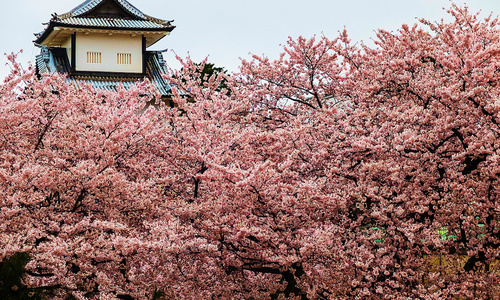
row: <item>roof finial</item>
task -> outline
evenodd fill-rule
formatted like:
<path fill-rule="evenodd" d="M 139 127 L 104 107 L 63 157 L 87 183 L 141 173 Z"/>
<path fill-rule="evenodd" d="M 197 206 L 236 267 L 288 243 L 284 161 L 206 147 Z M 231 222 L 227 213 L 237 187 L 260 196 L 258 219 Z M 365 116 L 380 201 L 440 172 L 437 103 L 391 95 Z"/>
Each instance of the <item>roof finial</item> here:
<path fill-rule="evenodd" d="M 57 13 L 55 12 L 51 15 L 52 17 L 51 21 L 52 20 L 54 20 L 55 21 L 59 19 L 59 17 Z"/>

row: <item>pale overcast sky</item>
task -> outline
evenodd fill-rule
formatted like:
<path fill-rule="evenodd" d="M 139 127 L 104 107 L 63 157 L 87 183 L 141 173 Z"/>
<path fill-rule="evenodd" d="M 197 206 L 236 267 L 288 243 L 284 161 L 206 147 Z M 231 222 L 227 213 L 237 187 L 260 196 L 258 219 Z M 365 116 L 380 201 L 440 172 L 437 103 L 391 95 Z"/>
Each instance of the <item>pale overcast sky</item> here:
<path fill-rule="evenodd" d="M 306 37 L 323 34 L 333 39 L 345 25 L 353 40 L 369 43 L 377 28 L 396 30 L 404 23 L 411 24 L 416 22 L 416 17 L 436 21 L 449 18 L 443 9 L 451 6 L 449 0 L 310 0 L 306 1 L 292 0 L 284 1 L 268 0 L 129 0 L 132 4 L 145 13 L 158 18 L 172 20 L 177 27 L 171 35 L 149 48 L 153 50 L 171 49 L 184 58 L 189 52 L 194 61 L 200 61 L 209 55 L 209 61 L 232 71 L 237 71 L 241 58 L 248 58 L 250 52 L 256 54 L 264 54 L 271 58 L 277 57 L 288 36 L 296 37 L 302 35 Z M 17 52 L 24 49 L 19 61 L 24 64 L 33 59 L 40 49 L 33 47 L 33 33 L 42 31 L 44 27 L 41 23 L 49 21 L 53 12 L 60 14 L 68 12 L 84 0 L 0 0 L 0 78 L 4 78 L 8 71 L 3 53 Z M 495 16 L 500 14 L 500 0 L 467 0 L 467 4 L 474 13 L 481 10 L 484 17 L 492 11 Z M 167 63 L 174 68 L 179 67 L 171 53 L 167 57 Z M 463 4 L 463 0 L 455 3 Z"/>

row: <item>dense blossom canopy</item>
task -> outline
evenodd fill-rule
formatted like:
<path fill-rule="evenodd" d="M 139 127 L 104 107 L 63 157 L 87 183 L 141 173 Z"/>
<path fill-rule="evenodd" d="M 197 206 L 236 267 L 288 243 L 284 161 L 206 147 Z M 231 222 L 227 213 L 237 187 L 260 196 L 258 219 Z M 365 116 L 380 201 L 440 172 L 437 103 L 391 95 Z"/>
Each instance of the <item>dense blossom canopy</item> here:
<path fill-rule="evenodd" d="M 500 35 L 498 19 L 481 20 L 464 8 L 452 6 L 453 23 L 432 23 L 425 20 L 414 26 L 403 25 L 397 32 L 378 31 L 375 48 L 352 44 L 345 31 L 337 38 L 290 39 L 278 61 L 256 56 L 250 61 L 243 61 L 240 74 L 195 78 L 201 68 L 187 59 L 182 70 L 169 78 L 182 93 L 174 95 L 175 108 L 147 104 L 155 100 L 148 83 L 115 93 L 96 92 L 89 87 L 77 90 L 55 75 L 39 80 L 12 61 L 13 71 L 0 88 L 0 261 L 20 252 L 30 255 L 22 283 L 30 288 L 44 288 L 48 298 L 107 299 L 493 299 L 500 297 L 500 185 Z M 194 102 L 183 96 L 187 90 Z"/>

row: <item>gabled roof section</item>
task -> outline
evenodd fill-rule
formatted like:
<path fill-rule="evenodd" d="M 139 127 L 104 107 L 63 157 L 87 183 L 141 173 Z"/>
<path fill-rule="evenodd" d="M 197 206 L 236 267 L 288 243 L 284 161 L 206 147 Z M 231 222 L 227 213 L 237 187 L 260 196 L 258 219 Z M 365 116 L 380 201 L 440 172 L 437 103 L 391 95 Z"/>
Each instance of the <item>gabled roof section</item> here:
<path fill-rule="evenodd" d="M 85 18 L 99 18 L 122 19 L 149 21 L 161 25 L 166 25 L 170 28 L 172 20 L 164 20 L 152 17 L 145 14 L 125 0 L 87 0 L 69 12 L 62 15 L 54 14 L 51 21 L 63 21 L 67 19 Z"/>
<path fill-rule="evenodd" d="M 36 38 L 35 43 L 44 46 L 56 46 L 50 41 L 60 33 L 54 33 L 54 30 L 65 29 L 92 30 L 102 30 L 107 31 L 112 30 L 150 32 L 163 33 L 148 37 L 147 45 L 148 47 L 172 31 L 176 27 L 171 24 L 172 20 L 164 20 L 152 17 L 145 14 L 125 0 L 87 0 L 69 12 L 61 15 L 53 14 L 52 18 L 43 32 L 35 34 Z"/>
<path fill-rule="evenodd" d="M 98 16 L 103 13 L 102 9 L 118 8 L 122 13 L 124 12 L 130 16 L 131 18 L 135 18 L 143 20 L 148 20 L 151 18 L 142 12 L 127 1 L 125 0 L 88 0 L 78 6 L 71 11 L 58 17 L 61 19 L 72 17 L 87 17 Z"/>

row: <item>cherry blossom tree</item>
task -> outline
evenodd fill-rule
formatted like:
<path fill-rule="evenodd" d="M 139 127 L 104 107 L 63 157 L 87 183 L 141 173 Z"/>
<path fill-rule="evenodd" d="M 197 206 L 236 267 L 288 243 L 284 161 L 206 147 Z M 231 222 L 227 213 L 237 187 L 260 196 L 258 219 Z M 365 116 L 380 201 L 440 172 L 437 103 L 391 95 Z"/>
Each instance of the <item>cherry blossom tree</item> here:
<path fill-rule="evenodd" d="M 135 285 L 146 270 L 140 257 L 150 255 L 148 247 L 154 247 L 141 237 L 146 234 L 148 221 L 161 214 L 166 217 L 159 191 L 167 161 L 164 136 L 168 110 L 149 109 L 138 115 L 146 100 L 139 97 L 148 87 L 137 87 L 129 91 L 123 89 L 116 93 L 95 92 L 89 87 L 77 90 L 60 77 L 52 75 L 37 81 L 30 70 L 24 72 L 9 55 L 13 65 L 13 73 L 0 88 L 1 132 L 0 160 L 1 228 L 0 257 L 3 258 L 17 252 L 27 252 L 30 257 L 24 282 L 29 286 L 58 287 L 56 296 L 70 294 L 77 298 L 90 297 L 98 294 L 104 297 L 123 294 L 144 295 L 154 289 L 154 283 L 150 281 Z"/>
<path fill-rule="evenodd" d="M 175 108 L 145 104 L 154 100 L 154 90 L 146 83 L 114 93 L 96 92 L 88 86 L 77 90 L 58 75 L 36 79 L 30 70 L 23 70 L 10 55 L 13 71 L 0 88 L 0 262 L 23 252 L 29 257 L 22 283 L 31 288 L 46 288 L 43 297 L 87 299 L 495 299 L 499 297 L 499 153 L 500 35 L 497 18 L 480 19 L 466 9 L 453 5 L 448 12 L 454 19 L 453 23 L 432 23 L 425 20 L 414 26 L 403 25 L 397 32 L 378 31 L 374 47 L 352 44 L 345 30 L 336 38 L 290 39 L 278 60 L 258 56 L 243 62 L 240 73 L 229 76 L 221 72 L 204 81 L 196 75 L 205 67 L 184 59 L 182 71 L 168 75 L 174 87 Z"/>
<path fill-rule="evenodd" d="M 241 102 L 250 100 L 250 123 L 257 127 L 254 135 L 246 134 L 234 147 L 244 147 L 244 154 L 234 154 L 241 169 L 244 156 L 259 169 L 243 168 L 239 182 L 229 177 L 228 193 L 237 193 L 231 199 L 244 199 L 241 206 L 222 198 L 221 211 L 214 216 L 217 226 L 228 226 L 222 215 L 229 215 L 233 238 L 226 233 L 219 238 L 218 247 L 231 260 L 226 263 L 234 276 L 240 276 L 248 291 L 264 291 L 274 298 L 295 296 L 301 299 L 341 298 L 434 299 L 493 299 L 498 297 L 498 240 L 497 169 L 497 119 L 498 19 L 480 20 L 465 8 L 453 6 L 449 11 L 454 23 L 431 23 L 422 19 L 420 26 L 403 26 L 397 33 L 379 30 L 375 48 L 352 45 L 345 31 L 333 41 L 326 38 L 290 40 L 284 54 L 276 61 L 258 57 L 243 63 L 242 74 L 232 83 L 239 86 L 235 97 Z M 251 280 L 256 276 L 262 280 L 257 283 Z"/>
<path fill-rule="evenodd" d="M 330 278 L 318 281 L 325 292 L 309 298 L 355 297 L 398 299 L 433 298 L 492 299 L 498 297 L 498 168 L 496 156 L 498 151 L 498 87 L 499 38 L 498 20 L 490 17 L 483 21 L 463 8 L 454 5 L 448 12 L 456 19 L 453 23 L 432 23 L 420 20 L 429 32 L 416 25 L 412 27 L 405 25 L 396 33 L 379 30 L 375 48 L 352 46 L 345 31 L 334 41 L 323 39 L 316 43 L 312 40 L 290 41 L 285 56 L 273 63 L 262 57 L 244 65 L 250 88 L 267 113 L 265 123 L 289 127 L 300 106 L 305 117 L 302 124 L 313 125 L 309 131 L 301 129 L 293 137 L 301 137 L 308 131 L 313 137 L 301 140 L 303 146 L 295 148 L 302 155 L 295 165 L 305 164 L 321 174 L 314 173 L 315 190 L 334 199 L 324 211 L 334 211 L 325 223 L 319 222 L 309 236 L 330 237 L 324 242 L 300 243 L 303 253 L 311 253 L 318 261 L 303 256 L 297 259 L 308 266 L 306 273 L 320 270 Z M 313 280 L 301 290 L 313 290 L 315 286 Z M 283 99 L 292 101 L 293 105 L 279 105 Z M 298 276 L 294 277 L 309 279 L 314 276 Z M 300 172 L 310 169 L 301 165 Z M 320 224 L 330 226 L 323 231 Z"/>

